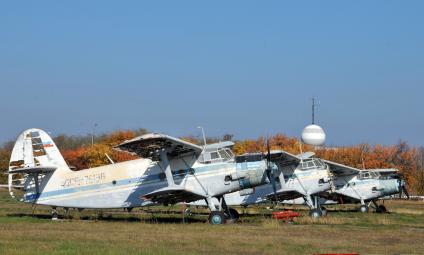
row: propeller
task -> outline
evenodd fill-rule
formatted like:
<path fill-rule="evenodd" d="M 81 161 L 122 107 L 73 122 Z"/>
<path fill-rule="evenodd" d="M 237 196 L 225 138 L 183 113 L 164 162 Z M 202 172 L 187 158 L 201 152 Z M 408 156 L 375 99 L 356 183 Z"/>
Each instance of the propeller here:
<path fill-rule="evenodd" d="M 407 197 L 408 201 L 410 198 L 410 196 L 408 191 L 406 187 L 406 185 L 405 183 L 402 187 L 403 192 L 404 192 Z"/>
<path fill-rule="evenodd" d="M 407 188 L 406 187 L 406 183 L 403 179 L 402 181 L 403 181 L 402 189 L 403 193 L 405 193 L 407 199 L 409 199 L 409 193 Z"/>
<path fill-rule="evenodd" d="M 267 153 L 266 157 L 267 161 L 267 172 L 268 178 L 271 182 L 273 188 L 274 198 L 274 199 L 277 204 L 278 200 L 277 191 L 275 180 L 275 174 L 271 164 L 271 155 L 269 139 L 268 136 L 266 142 L 267 149 Z"/>
<path fill-rule="evenodd" d="M 401 180 L 400 176 L 398 176 L 398 185 L 399 195 L 399 199 L 401 199 L 403 194 L 401 193 L 403 193 L 403 189 L 402 186 L 403 188 L 402 182 L 402 178 Z"/>
<path fill-rule="evenodd" d="M 398 182 L 399 188 L 398 186 L 399 194 L 399 198 L 402 198 L 403 196 L 403 194 L 405 194 L 408 200 L 410 198 L 409 193 L 407 189 L 405 180 L 402 177 L 402 173 L 401 175 L 400 173 L 396 175 L 397 180 L 398 178 Z"/>

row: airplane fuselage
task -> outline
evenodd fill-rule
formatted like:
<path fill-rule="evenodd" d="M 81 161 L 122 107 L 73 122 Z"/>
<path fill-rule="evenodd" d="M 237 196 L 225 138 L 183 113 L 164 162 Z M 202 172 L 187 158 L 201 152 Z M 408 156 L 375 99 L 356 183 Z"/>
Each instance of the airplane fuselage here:
<path fill-rule="evenodd" d="M 152 204 L 151 201 L 143 199 L 143 195 L 168 186 L 167 180 L 159 164 L 149 159 L 139 159 L 130 161 L 77 171 L 61 168 L 44 176 L 39 177 L 40 182 L 38 195 L 36 191 L 33 178 L 27 178 L 25 185 L 25 191 L 24 202 L 60 207 L 79 208 L 132 208 Z M 263 175 L 267 165 L 263 161 L 257 162 L 249 167 L 232 162 L 224 162 L 209 164 L 193 163 L 191 158 L 170 160 L 173 177 L 176 185 L 181 186 L 188 190 L 202 192 L 211 197 L 217 196 L 244 188 L 250 188 L 265 182 Z M 228 176 L 236 176 L 247 171 L 251 171 L 249 177 L 238 180 L 228 180 Z"/>
<path fill-rule="evenodd" d="M 331 188 L 331 184 L 329 180 L 329 173 L 327 169 L 317 169 L 305 170 L 295 169 L 292 174 L 285 176 L 285 184 L 283 185 L 277 181 L 277 192 L 289 192 L 293 191 L 297 193 L 299 197 L 303 198 L 306 195 L 312 195 L 327 191 Z M 233 206 L 239 205 L 244 206 L 265 202 L 269 202 L 266 196 L 273 193 L 273 188 L 271 183 L 263 185 L 250 189 L 231 193 L 224 196 L 228 205 Z M 199 205 L 205 205 L 204 201 L 197 201 L 192 204 Z M 283 200 L 279 202 L 284 202 Z"/>
<path fill-rule="evenodd" d="M 395 179 L 361 179 L 356 176 L 347 181 L 346 182 L 346 178 L 341 177 L 334 179 L 336 189 L 334 191 L 335 194 L 339 194 L 358 201 L 369 201 L 377 199 L 381 197 L 392 195 L 400 192 L 399 187 L 399 181 L 401 180 Z"/>

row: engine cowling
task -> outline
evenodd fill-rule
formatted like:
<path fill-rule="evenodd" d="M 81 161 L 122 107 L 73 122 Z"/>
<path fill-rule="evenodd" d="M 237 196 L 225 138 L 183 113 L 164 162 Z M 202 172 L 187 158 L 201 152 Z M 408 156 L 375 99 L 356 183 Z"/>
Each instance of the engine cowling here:
<path fill-rule="evenodd" d="M 236 163 L 236 172 L 231 176 L 233 180 L 238 180 L 241 189 L 245 189 L 250 188 L 266 183 L 267 178 L 266 173 L 267 166 L 264 160 L 259 161 L 247 162 Z"/>

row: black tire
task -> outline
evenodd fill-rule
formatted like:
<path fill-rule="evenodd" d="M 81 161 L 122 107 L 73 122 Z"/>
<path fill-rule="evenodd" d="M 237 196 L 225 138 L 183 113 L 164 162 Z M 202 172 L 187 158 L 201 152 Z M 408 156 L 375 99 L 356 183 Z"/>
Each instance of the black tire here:
<path fill-rule="evenodd" d="M 359 209 L 360 212 L 364 213 L 368 213 L 369 209 L 370 208 L 366 205 L 361 205 Z"/>
<path fill-rule="evenodd" d="M 209 223 L 213 225 L 218 225 L 225 224 L 225 217 L 224 213 L 223 213 L 219 211 L 214 211 L 210 213 L 209 218 Z"/>
<path fill-rule="evenodd" d="M 184 211 L 184 214 L 187 216 L 192 216 L 193 214 L 190 208 L 186 208 Z"/>
<path fill-rule="evenodd" d="M 229 217 L 231 220 L 238 221 L 240 217 L 239 213 L 238 212 L 238 211 L 233 208 L 229 208 L 229 215 L 230 213 Z"/>
<path fill-rule="evenodd" d="M 320 218 L 322 215 L 321 211 L 318 209 L 313 209 L 309 212 L 309 216 L 313 218 Z"/>
<path fill-rule="evenodd" d="M 376 213 L 386 213 L 387 211 L 386 207 L 383 205 L 379 205 L 376 209 Z"/>

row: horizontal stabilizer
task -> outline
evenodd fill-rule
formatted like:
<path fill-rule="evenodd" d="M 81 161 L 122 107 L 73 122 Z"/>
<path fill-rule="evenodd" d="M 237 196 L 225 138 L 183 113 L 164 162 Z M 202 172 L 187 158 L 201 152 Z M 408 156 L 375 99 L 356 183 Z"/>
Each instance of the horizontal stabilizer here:
<path fill-rule="evenodd" d="M 8 172 L 9 174 L 22 173 L 31 174 L 42 173 L 46 173 L 55 171 L 58 168 L 55 166 L 35 166 L 33 167 L 16 168 L 12 170 L 9 170 Z"/>
<path fill-rule="evenodd" d="M 195 201 L 206 198 L 206 196 L 205 195 L 193 192 L 186 189 L 185 188 L 176 186 L 177 187 L 166 187 L 147 194 L 142 197 L 144 199 L 150 200 L 150 201 L 163 204 L 174 204 L 182 202 L 187 202 L 187 203 Z"/>

